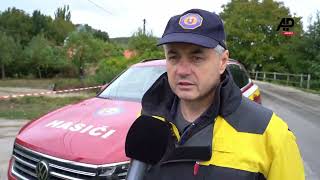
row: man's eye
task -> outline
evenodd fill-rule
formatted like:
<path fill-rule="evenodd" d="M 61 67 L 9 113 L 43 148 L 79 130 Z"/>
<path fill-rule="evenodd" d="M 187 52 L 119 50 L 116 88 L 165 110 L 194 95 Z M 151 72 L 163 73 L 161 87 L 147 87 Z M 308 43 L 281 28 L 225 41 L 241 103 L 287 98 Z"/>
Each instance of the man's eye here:
<path fill-rule="evenodd" d="M 173 60 L 177 60 L 177 56 L 170 56 L 169 55 L 168 60 L 172 60 L 173 62 Z"/>
<path fill-rule="evenodd" d="M 204 59 L 203 58 L 198 56 L 195 56 L 192 58 L 194 63 L 201 63 Z"/>

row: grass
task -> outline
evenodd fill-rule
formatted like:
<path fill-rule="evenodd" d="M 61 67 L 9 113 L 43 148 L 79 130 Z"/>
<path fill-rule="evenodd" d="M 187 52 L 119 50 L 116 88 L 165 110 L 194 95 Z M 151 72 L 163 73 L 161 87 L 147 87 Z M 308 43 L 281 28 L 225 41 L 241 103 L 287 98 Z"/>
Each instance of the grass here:
<path fill-rule="evenodd" d="M 49 112 L 59 108 L 66 105 L 76 103 L 88 98 L 88 96 L 83 96 L 63 97 L 46 97 L 43 96 L 39 97 L 28 97 L 18 98 L 6 100 L 0 100 L 0 116 L 1 118 L 10 119 L 28 119 L 30 120 L 38 118 L 43 115 L 48 113 Z M 90 94 L 91 98 L 94 94 Z"/>
<path fill-rule="evenodd" d="M 74 78 L 65 78 L 45 79 L 12 79 L 0 80 L 0 87 L 25 87 L 37 89 L 48 89 L 52 90 L 54 86 L 56 91 L 57 90 L 68 89 L 76 88 L 92 86 L 98 85 L 98 84 L 92 77 L 88 77 L 82 81 L 80 79 Z"/>
<path fill-rule="evenodd" d="M 39 89 L 50 89 L 50 87 L 54 84 L 54 80 L 52 79 L 7 79 L 3 80 L 0 80 L 0 87 L 25 87 Z"/>

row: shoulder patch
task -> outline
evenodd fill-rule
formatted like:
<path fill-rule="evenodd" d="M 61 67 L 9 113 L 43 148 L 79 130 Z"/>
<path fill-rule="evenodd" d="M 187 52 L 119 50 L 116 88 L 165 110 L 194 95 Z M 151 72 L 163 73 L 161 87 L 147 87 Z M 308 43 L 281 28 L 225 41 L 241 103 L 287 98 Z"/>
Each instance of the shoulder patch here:
<path fill-rule="evenodd" d="M 242 97 L 241 103 L 237 110 L 233 113 L 225 117 L 225 118 L 229 124 L 239 132 L 244 132 L 256 134 L 263 134 L 265 131 L 269 123 L 273 113 L 272 111 L 266 108 L 261 105 L 254 102 L 245 97 Z"/>

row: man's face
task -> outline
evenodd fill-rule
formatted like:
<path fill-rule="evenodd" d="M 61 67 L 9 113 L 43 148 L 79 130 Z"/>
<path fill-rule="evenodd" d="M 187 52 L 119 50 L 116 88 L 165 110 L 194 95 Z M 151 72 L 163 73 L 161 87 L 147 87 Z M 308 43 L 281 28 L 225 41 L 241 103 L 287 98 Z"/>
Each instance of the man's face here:
<path fill-rule="evenodd" d="M 226 67 L 228 58 L 228 51 L 226 50 L 222 55 L 218 55 L 218 53 L 213 49 L 206 48 L 199 46 L 191 44 L 183 43 L 171 43 L 164 46 L 167 63 L 166 62 L 169 83 L 171 88 L 176 95 L 181 99 L 187 101 L 194 101 L 201 100 L 207 97 L 212 94 L 212 90 L 219 84 L 220 80 L 220 76 L 224 71 Z"/>

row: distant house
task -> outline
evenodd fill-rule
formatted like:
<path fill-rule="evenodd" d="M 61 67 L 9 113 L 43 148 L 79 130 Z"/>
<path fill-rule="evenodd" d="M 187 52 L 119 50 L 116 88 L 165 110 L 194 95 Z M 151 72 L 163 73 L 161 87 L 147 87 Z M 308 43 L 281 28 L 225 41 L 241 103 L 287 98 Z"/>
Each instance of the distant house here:
<path fill-rule="evenodd" d="M 126 49 L 123 53 L 123 56 L 127 59 L 129 59 L 137 55 L 137 52 L 136 51 L 127 49 L 127 51 Z"/>

